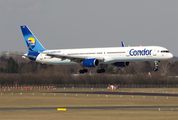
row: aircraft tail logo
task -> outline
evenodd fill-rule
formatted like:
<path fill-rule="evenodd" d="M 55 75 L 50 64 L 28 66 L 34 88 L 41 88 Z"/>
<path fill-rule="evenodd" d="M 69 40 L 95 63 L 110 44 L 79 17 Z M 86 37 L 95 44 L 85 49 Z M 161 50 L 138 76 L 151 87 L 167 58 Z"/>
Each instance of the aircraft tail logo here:
<path fill-rule="evenodd" d="M 36 43 L 35 38 L 31 37 L 29 37 L 27 41 L 26 41 L 29 49 L 32 50 L 34 49 L 32 48 L 34 48 Z"/>

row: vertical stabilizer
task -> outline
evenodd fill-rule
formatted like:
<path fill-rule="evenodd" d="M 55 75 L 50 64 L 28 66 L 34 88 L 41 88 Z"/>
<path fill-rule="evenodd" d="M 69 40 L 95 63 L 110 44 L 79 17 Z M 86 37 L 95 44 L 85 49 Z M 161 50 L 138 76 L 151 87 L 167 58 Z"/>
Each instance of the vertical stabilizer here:
<path fill-rule="evenodd" d="M 42 45 L 30 30 L 27 26 L 24 25 L 19 27 L 21 27 L 21 29 L 26 45 L 29 52 L 38 51 L 44 51 L 45 49 Z"/>

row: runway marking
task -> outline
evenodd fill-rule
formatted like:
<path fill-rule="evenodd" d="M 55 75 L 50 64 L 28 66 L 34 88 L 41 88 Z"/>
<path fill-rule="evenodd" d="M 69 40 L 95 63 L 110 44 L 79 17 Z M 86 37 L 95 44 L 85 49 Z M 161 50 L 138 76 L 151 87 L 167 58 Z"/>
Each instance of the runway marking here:
<path fill-rule="evenodd" d="M 57 111 L 67 111 L 67 109 L 65 108 L 57 108 Z"/>
<path fill-rule="evenodd" d="M 178 94 L 172 93 L 174 94 L 168 93 L 146 93 L 132 92 L 105 92 L 101 91 L 103 92 L 99 91 L 90 91 L 88 92 L 47 92 L 50 93 L 64 93 L 79 94 L 99 94 L 114 95 L 135 95 L 150 96 L 169 96 L 178 97 Z"/>
<path fill-rule="evenodd" d="M 51 110 L 65 111 L 70 110 L 112 110 L 121 109 L 119 110 L 124 109 L 160 109 L 158 108 L 163 109 L 178 109 L 178 106 L 102 106 L 98 107 L 67 107 L 63 108 L 57 107 L 41 107 L 37 108 L 39 107 L 31 108 L 0 108 L 0 111 L 25 111 L 23 110 L 28 111 L 32 111 Z"/>

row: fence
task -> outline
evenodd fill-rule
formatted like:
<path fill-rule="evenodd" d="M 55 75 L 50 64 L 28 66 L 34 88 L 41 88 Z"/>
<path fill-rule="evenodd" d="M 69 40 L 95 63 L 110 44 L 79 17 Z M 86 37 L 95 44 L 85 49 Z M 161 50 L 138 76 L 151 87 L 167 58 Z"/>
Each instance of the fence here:
<path fill-rule="evenodd" d="M 56 89 L 55 86 L 47 85 L 49 86 L 40 86 L 34 85 L 36 86 L 31 86 L 27 85 L 29 86 L 23 85 L 18 85 L 14 86 L 10 85 L 4 85 L 0 86 L 0 91 L 31 91 L 31 90 L 35 91 L 48 90 L 55 90 Z"/>
<path fill-rule="evenodd" d="M 12 85 L 0 85 L 0 91 L 5 90 L 14 90 L 18 91 L 18 90 L 20 91 L 21 89 L 21 91 L 26 89 L 27 87 L 30 91 L 31 89 L 36 90 L 50 90 L 50 88 L 73 88 L 71 87 L 78 88 L 106 88 L 110 86 L 110 84 L 63 84 L 47 85 L 21 85 L 16 84 Z M 118 85 L 120 89 L 121 88 L 178 88 L 178 84 L 115 84 L 113 85 Z"/>

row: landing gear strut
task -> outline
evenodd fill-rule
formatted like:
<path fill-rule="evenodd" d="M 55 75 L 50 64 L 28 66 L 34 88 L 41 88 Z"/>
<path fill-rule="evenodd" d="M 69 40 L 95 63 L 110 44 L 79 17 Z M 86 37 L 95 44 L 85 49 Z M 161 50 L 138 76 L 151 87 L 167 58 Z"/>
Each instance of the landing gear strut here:
<path fill-rule="evenodd" d="M 153 70 L 156 72 L 157 70 L 158 72 L 158 62 L 160 61 L 154 61 L 155 65 Z"/>

